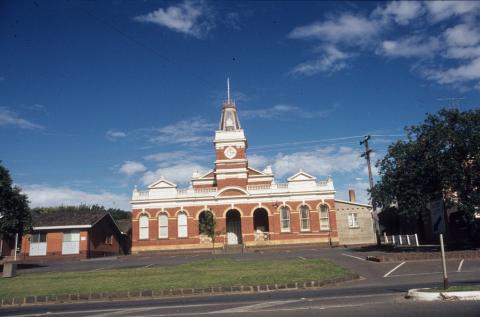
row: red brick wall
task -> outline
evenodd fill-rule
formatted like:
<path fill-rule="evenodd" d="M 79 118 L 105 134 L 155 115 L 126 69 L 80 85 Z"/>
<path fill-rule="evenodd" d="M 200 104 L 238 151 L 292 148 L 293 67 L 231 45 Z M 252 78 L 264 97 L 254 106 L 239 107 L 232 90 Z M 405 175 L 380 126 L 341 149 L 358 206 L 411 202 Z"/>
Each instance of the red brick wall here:
<path fill-rule="evenodd" d="M 236 156 L 232 159 L 242 159 L 246 158 L 246 153 L 245 148 L 241 148 L 235 147 L 236 151 L 237 149 L 237 153 Z M 230 159 L 226 157 L 224 153 L 225 149 L 225 148 L 221 149 L 216 149 L 216 159 L 219 160 L 227 160 Z"/>
<path fill-rule="evenodd" d="M 89 240 L 90 245 L 89 248 L 89 257 L 99 257 L 117 255 L 122 253 L 122 250 L 120 246 L 120 232 L 115 229 L 115 225 L 110 217 L 105 217 L 98 222 L 90 229 Z M 106 236 L 112 236 L 112 240 L 111 244 L 106 244 Z"/>
<path fill-rule="evenodd" d="M 246 188 L 247 184 L 247 179 L 245 178 L 232 178 L 228 179 L 225 179 L 217 180 L 217 187 L 220 189 L 231 186 L 235 186 L 239 187 Z"/>
<path fill-rule="evenodd" d="M 31 259 L 44 259 L 42 258 L 52 259 L 56 258 L 75 259 L 87 258 L 88 254 L 88 230 L 80 230 L 80 239 L 79 254 L 74 254 L 62 255 L 63 234 L 65 230 L 48 230 L 46 239 L 47 243 L 47 256 L 32 256 Z M 21 254 L 22 258 L 30 258 L 29 254 L 30 248 L 30 234 L 25 234 L 22 239 Z"/>
<path fill-rule="evenodd" d="M 271 240 L 300 240 L 320 238 L 335 238 L 338 236 L 336 227 L 335 206 L 334 200 L 327 200 L 330 210 L 329 215 L 330 227 L 330 231 L 320 231 L 318 207 L 321 201 L 306 201 L 310 209 L 310 231 L 300 231 L 300 217 L 298 209 L 303 202 L 297 201 L 285 203 L 290 209 L 291 232 L 285 233 L 280 232 L 280 217 L 278 209 L 282 204 L 279 202 L 262 204 L 261 207 L 257 204 L 238 204 L 234 205 L 234 209 L 238 209 L 241 214 L 241 221 L 243 240 L 245 242 L 254 241 L 253 218 L 253 213 L 256 208 L 266 208 L 269 213 L 269 228 Z M 169 217 L 169 235 L 168 239 L 158 239 L 158 219 L 159 209 L 146 209 L 145 211 L 150 215 L 149 224 L 149 240 L 139 240 L 138 216 L 142 212 L 139 210 L 133 210 L 132 239 L 132 246 L 150 246 L 155 245 L 160 246 L 164 245 L 167 246 L 187 244 L 191 244 L 195 245 L 200 243 L 198 228 L 198 214 L 203 211 L 205 207 L 195 206 L 185 206 L 184 209 L 188 214 L 188 238 L 177 238 L 177 216 L 178 208 L 166 208 L 163 212 L 167 213 Z M 225 214 L 232 206 L 228 204 L 223 205 L 207 206 L 215 215 L 217 224 L 217 231 L 225 232 L 226 223 Z M 216 239 L 216 243 L 224 243 L 225 239 L 224 234 Z"/>

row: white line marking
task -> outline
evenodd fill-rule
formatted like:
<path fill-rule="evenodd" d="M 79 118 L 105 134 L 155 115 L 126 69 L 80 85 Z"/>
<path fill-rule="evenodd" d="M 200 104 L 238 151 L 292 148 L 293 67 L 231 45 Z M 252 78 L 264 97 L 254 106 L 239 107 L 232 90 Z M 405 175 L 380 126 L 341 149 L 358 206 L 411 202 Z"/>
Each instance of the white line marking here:
<path fill-rule="evenodd" d="M 132 311 L 134 312 L 140 309 L 138 307 L 134 308 L 115 308 L 107 309 L 85 310 L 72 310 L 57 312 L 50 312 L 29 314 L 19 315 L 11 315 L 17 317 L 43 316 L 56 315 L 79 314 L 87 314 L 91 315 L 91 313 L 108 312 L 113 312 L 122 311 L 127 312 Z M 201 304 L 181 305 L 177 305 L 165 306 L 161 305 L 155 306 L 150 306 L 142 308 L 143 309 L 153 310 L 154 309 L 171 309 L 197 307 L 216 306 L 225 305 L 218 303 L 213 303 L 211 304 Z"/>
<path fill-rule="evenodd" d="M 387 277 L 396 270 L 406 263 L 407 262 L 403 262 L 401 263 L 395 267 L 390 271 L 383 276 L 385 278 Z"/>
<path fill-rule="evenodd" d="M 212 313 L 235 313 L 248 312 L 255 311 L 261 309 L 270 308 L 276 306 L 282 305 L 299 302 L 300 301 L 304 301 L 301 299 L 299 300 L 290 300 L 280 301 L 262 302 L 250 305 L 243 306 L 225 309 L 217 311 L 209 312 Z"/>
<path fill-rule="evenodd" d="M 155 264 L 148 264 L 150 265 L 146 265 L 145 268 L 148 268 L 154 265 Z"/>
<path fill-rule="evenodd" d="M 307 260 L 305 257 L 299 256 L 297 257 L 302 260 Z"/>
<path fill-rule="evenodd" d="M 365 261 L 365 259 L 360 257 L 355 256 L 343 253 L 342 254 L 342 255 L 353 258 L 363 261 Z"/>
<path fill-rule="evenodd" d="M 462 267 L 464 262 L 464 259 L 462 259 L 459 264 L 457 271 L 457 272 L 461 272 Z"/>
<path fill-rule="evenodd" d="M 11 315 L 9 316 L 22 317 L 28 317 L 51 316 L 60 315 L 83 314 L 87 314 L 88 317 L 96 313 L 105 313 L 110 312 L 115 314 L 120 311 L 127 314 L 130 313 L 136 313 L 139 309 L 146 310 L 163 309 L 192 308 L 198 307 L 219 306 L 224 306 L 235 303 L 212 303 L 209 304 L 172 305 L 170 306 L 157 305 L 149 306 L 141 308 L 137 307 L 133 308 L 119 308 L 103 309 L 81 310 L 73 310 L 53 312 L 36 313 L 17 315 Z M 314 301 L 325 301 L 337 299 L 369 298 L 378 297 L 385 297 L 398 296 L 399 292 L 392 292 L 390 293 L 373 294 L 363 295 L 336 296 L 313 298 Z M 150 317 L 157 316 L 181 316 L 186 315 L 191 316 L 193 312 L 181 313 L 173 312 L 175 313 L 157 314 L 158 315 L 149 314 Z M 272 311 L 293 310 L 301 310 L 310 309 L 307 307 L 298 307 L 294 308 L 277 308 Z M 198 312 L 194 315 L 203 315 L 216 314 L 223 311 L 224 314 L 227 309 L 218 311 Z M 256 303 L 264 304 L 261 302 L 249 302 L 245 307 L 251 307 Z M 323 309 L 319 307 L 329 308 L 327 306 L 311 306 L 315 309 Z M 292 300 L 293 302 L 298 301 L 306 301 L 303 297 L 301 300 Z M 262 311 L 268 312 L 270 310 L 263 309 Z M 273 302 L 275 303 L 281 304 L 281 301 Z M 139 315 L 139 317 L 143 317 L 146 315 Z M 284 301 L 284 303 L 291 302 L 289 301 Z M 131 315 L 129 316 L 133 317 L 136 315 Z M 329 306 L 333 308 L 335 306 Z"/>

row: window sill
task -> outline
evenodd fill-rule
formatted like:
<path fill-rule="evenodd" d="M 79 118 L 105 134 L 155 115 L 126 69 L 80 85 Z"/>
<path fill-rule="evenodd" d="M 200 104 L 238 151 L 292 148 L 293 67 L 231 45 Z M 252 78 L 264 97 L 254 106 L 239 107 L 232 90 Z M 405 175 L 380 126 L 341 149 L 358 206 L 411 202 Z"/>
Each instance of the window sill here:
<path fill-rule="evenodd" d="M 360 226 L 354 226 L 350 227 L 350 226 L 347 228 L 352 229 L 360 229 Z"/>

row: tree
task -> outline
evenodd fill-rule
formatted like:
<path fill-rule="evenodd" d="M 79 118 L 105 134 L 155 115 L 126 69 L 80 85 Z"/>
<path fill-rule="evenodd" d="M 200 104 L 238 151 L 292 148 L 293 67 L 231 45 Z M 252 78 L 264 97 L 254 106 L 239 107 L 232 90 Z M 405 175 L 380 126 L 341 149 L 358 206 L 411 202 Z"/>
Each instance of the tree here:
<path fill-rule="evenodd" d="M 474 225 L 474 215 L 480 205 L 480 110 L 461 111 L 457 109 L 442 109 L 436 114 L 428 114 L 424 122 L 416 126 L 406 127 L 407 141 L 398 141 L 390 146 L 384 158 L 377 163 L 381 180 L 373 187 L 371 194 L 373 202 L 376 207 L 385 208 L 394 206 L 398 213 L 417 219 L 421 219 L 427 208 L 427 204 L 435 199 L 442 198 L 448 207 L 456 207 L 464 216 L 470 224 Z"/>
<path fill-rule="evenodd" d="M 37 207 L 32 209 L 32 213 L 46 214 L 51 213 L 59 214 L 65 217 L 71 217 L 77 214 L 87 214 L 110 213 L 110 214 L 114 220 L 124 220 L 122 219 L 131 220 L 131 212 L 126 211 L 116 208 L 110 208 L 106 209 L 104 206 L 95 204 L 91 205 L 81 204 L 77 206 L 67 206 L 43 207 Z"/>
<path fill-rule="evenodd" d="M 26 195 L 21 193 L 21 189 L 17 186 L 13 186 L 9 172 L 5 167 L 0 164 L 0 234 L 6 237 L 12 238 L 17 232 L 20 236 L 25 231 L 30 229 L 31 225 L 31 216 Z"/>
<path fill-rule="evenodd" d="M 215 250 L 215 241 L 216 237 L 223 233 L 220 231 L 216 231 L 216 221 L 214 216 L 212 212 L 208 210 L 207 210 L 203 212 L 202 213 L 199 218 L 199 228 L 200 234 L 203 234 L 209 237 L 212 241 L 212 245 L 213 253 Z"/>

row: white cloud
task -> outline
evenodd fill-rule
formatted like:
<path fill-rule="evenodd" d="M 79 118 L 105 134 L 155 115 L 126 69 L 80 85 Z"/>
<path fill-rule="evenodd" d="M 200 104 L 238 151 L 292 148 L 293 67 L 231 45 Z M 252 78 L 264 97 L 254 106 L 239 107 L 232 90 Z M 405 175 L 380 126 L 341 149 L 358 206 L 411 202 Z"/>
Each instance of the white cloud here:
<path fill-rule="evenodd" d="M 480 41 L 480 31 L 465 24 L 460 24 L 448 29 L 444 33 L 447 44 L 454 46 L 470 46 L 478 44 Z"/>
<path fill-rule="evenodd" d="M 137 173 L 139 173 L 143 172 L 147 170 L 145 166 L 141 163 L 133 161 L 125 161 L 122 165 L 119 170 L 119 173 L 123 174 L 127 176 L 131 176 Z"/>
<path fill-rule="evenodd" d="M 161 162 L 165 161 L 182 160 L 186 159 L 189 155 L 187 152 L 183 151 L 175 151 L 171 152 L 161 152 L 149 155 L 144 157 L 145 160 L 153 161 L 157 161 Z"/>
<path fill-rule="evenodd" d="M 198 38 L 204 37 L 215 25 L 213 19 L 213 15 L 204 1 L 185 1 L 177 5 L 173 5 L 166 8 L 161 8 L 149 13 L 135 17 L 134 20 L 141 22 L 158 24 L 173 31 L 181 33 Z"/>
<path fill-rule="evenodd" d="M 23 129 L 44 129 L 43 125 L 36 124 L 32 122 L 22 118 L 15 112 L 9 110 L 5 108 L 0 107 L 0 127 L 5 126 L 11 126 Z"/>
<path fill-rule="evenodd" d="M 214 124 L 206 122 L 204 119 L 197 117 L 186 120 L 183 120 L 157 129 L 153 129 L 152 131 L 154 135 L 150 137 L 150 141 L 157 143 L 180 144 L 194 144 L 208 142 L 212 140 L 213 138 L 214 131 L 217 126 Z"/>
<path fill-rule="evenodd" d="M 251 110 L 246 109 L 241 111 L 240 116 L 247 118 L 262 118 L 267 119 L 279 117 L 286 114 L 290 114 L 296 111 L 301 110 L 297 107 L 284 104 L 279 104 L 269 108 L 257 109 L 249 109 Z"/>
<path fill-rule="evenodd" d="M 457 67 L 450 68 L 446 70 L 439 70 L 433 69 L 424 71 L 424 75 L 429 79 L 434 80 L 441 84 L 456 84 L 468 81 L 476 80 L 480 80 L 480 57 L 478 57 L 470 62 Z"/>
<path fill-rule="evenodd" d="M 294 75 L 304 75 L 309 76 L 314 75 L 321 72 L 333 73 L 341 70 L 348 67 L 346 61 L 353 56 L 341 51 L 333 45 L 328 45 L 323 48 L 323 54 L 317 59 L 305 62 L 298 65 L 293 68 L 290 73 Z"/>
<path fill-rule="evenodd" d="M 310 76 L 322 73 L 333 73 L 352 67 L 353 57 L 374 53 L 381 57 L 408 58 L 413 60 L 411 70 L 428 80 L 434 81 L 442 85 L 448 85 L 462 90 L 472 88 L 479 84 L 476 67 L 476 60 L 480 55 L 480 28 L 477 21 L 480 16 L 480 1 L 392 1 L 379 5 L 369 13 L 363 11 L 338 13 L 334 15 L 327 13 L 326 17 L 313 23 L 296 27 L 288 34 L 288 38 L 314 40 L 316 45 L 324 49 L 323 54 L 299 64 L 290 70 L 289 74 Z"/>
<path fill-rule="evenodd" d="M 480 46 L 477 46 L 473 47 L 451 47 L 445 52 L 444 56 L 448 58 L 457 59 L 473 59 L 477 57 L 480 57 Z"/>
<path fill-rule="evenodd" d="M 124 138 L 128 135 L 125 132 L 112 130 L 108 130 L 105 136 L 108 140 L 115 141 L 118 139 Z"/>
<path fill-rule="evenodd" d="M 72 189 L 68 187 L 53 187 L 39 184 L 23 185 L 22 187 L 23 191 L 27 194 L 31 207 L 41 207 L 67 205 L 71 205 L 88 204 L 86 205 L 97 204 L 102 205 L 108 208 L 121 208 L 125 210 L 130 210 L 131 208 L 129 201 L 130 197 L 109 192 L 91 193 Z"/>
<path fill-rule="evenodd" d="M 314 111 L 306 111 L 302 108 L 285 104 L 279 104 L 269 108 L 244 110 L 240 112 L 241 117 L 248 118 L 275 119 L 284 118 L 286 119 L 294 117 L 299 118 L 306 118 L 304 119 L 312 118 L 327 117 L 337 107 L 332 107 L 324 110 Z"/>
<path fill-rule="evenodd" d="M 404 26 L 416 18 L 424 14 L 425 10 L 421 2 L 415 1 L 392 1 L 384 7 L 378 7 L 373 13 L 374 17 L 378 16 L 383 19 L 387 20 L 391 18 L 397 23 Z"/>
<path fill-rule="evenodd" d="M 379 55 L 380 54 L 391 57 L 434 57 L 435 53 L 440 47 L 440 42 L 434 37 L 424 38 L 420 36 L 409 36 L 396 41 L 388 40 L 390 41 L 383 41 L 381 48 L 376 51 Z"/>
<path fill-rule="evenodd" d="M 368 179 L 364 178 L 358 178 L 354 180 L 339 188 L 336 188 L 337 193 L 335 194 L 338 199 L 349 201 L 348 189 L 354 189 L 356 196 L 356 201 L 360 203 L 369 203 L 369 196 L 367 190 L 370 189 Z"/>
<path fill-rule="evenodd" d="M 178 184 L 185 184 L 189 182 L 194 171 L 204 172 L 208 170 L 207 168 L 197 163 L 188 161 L 184 161 L 180 162 L 176 162 L 172 164 L 164 165 L 154 171 L 148 171 L 144 173 L 140 180 L 143 185 L 148 185 L 154 182 L 163 177 L 168 180 Z"/>
<path fill-rule="evenodd" d="M 360 156 L 361 152 L 349 147 L 339 147 L 332 146 L 314 151 L 300 152 L 284 155 L 279 153 L 275 158 L 273 164 L 274 171 L 277 177 L 281 178 L 287 176 L 293 175 L 301 169 L 311 174 L 324 176 L 332 174 L 336 172 L 343 173 L 361 169 L 363 167 L 364 161 Z"/>
<path fill-rule="evenodd" d="M 252 154 L 253 155 L 248 155 L 248 165 L 256 169 L 262 169 L 266 167 L 270 162 L 271 161 L 270 158 L 267 157 L 262 155 Z"/>
<path fill-rule="evenodd" d="M 480 10 L 480 2 L 476 1 L 426 1 L 425 4 L 429 14 L 433 22 L 438 22 L 449 18 L 455 16 L 471 15 L 478 14 Z"/>
<path fill-rule="evenodd" d="M 298 27 L 291 31 L 288 36 L 294 39 L 314 39 L 333 42 L 341 42 L 349 44 L 359 43 L 363 43 L 367 42 L 379 34 L 381 28 L 377 21 L 369 19 L 360 15 L 354 15 L 349 13 L 345 13 L 337 17 L 333 17 L 321 22 L 317 22 L 307 25 Z"/>

